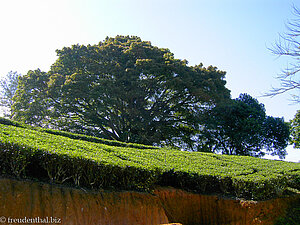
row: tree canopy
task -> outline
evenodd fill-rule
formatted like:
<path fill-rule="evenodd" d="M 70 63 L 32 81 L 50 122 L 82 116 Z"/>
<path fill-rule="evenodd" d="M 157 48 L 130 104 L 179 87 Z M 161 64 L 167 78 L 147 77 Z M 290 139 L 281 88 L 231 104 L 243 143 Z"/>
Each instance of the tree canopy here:
<path fill-rule="evenodd" d="M 74 45 L 57 51 L 58 59 L 52 65 L 50 71 L 46 72 L 39 70 L 30 71 L 24 76 L 19 79 L 19 85 L 13 100 L 13 119 L 29 124 L 87 134 L 119 141 L 155 145 L 171 145 L 191 150 L 218 152 L 225 154 L 263 156 L 266 151 L 283 158 L 286 153 L 285 149 L 289 139 L 289 126 L 280 118 L 274 118 L 266 115 L 264 106 L 249 95 L 243 94 L 237 99 L 230 99 L 230 92 L 225 86 L 225 73 L 212 66 L 206 68 L 201 64 L 189 67 L 186 60 L 176 59 L 169 49 L 159 48 L 135 36 L 117 36 L 113 38 L 108 38 L 96 45 Z"/>
<path fill-rule="evenodd" d="M 35 125 L 45 126 L 78 132 L 88 132 L 101 137 L 122 141 L 149 144 L 177 144 L 181 142 L 190 143 L 193 135 L 198 132 L 195 128 L 198 121 L 198 113 L 208 110 L 218 103 L 230 98 L 230 92 L 225 86 L 225 73 L 212 66 L 206 68 L 201 64 L 189 67 L 186 60 L 176 59 L 169 49 L 154 47 L 150 42 L 142 41 L 139 37 L 131 36 L 117 36 L 113 38 L 108 38 L 96 45 L 74 45 L 57 51 L 58 58 L 49 72 L 43 72 L 39 70 L 30 71 L 20 79 L 19 86 L 14 98 L 13 119 Z"/>
<path fill-rule="evenodd" d="M 277 155 L 281 158 L 284 158 L 286 154 L 285 148 L 287 147 L 289 139 L 289 125 L 281 118 L 276 118 L 266 115 L 264 105 L 259 103 L 258 101 L 247 94 L 241 94 L 239 98 L 227 101 L 220 104 L 211 110 L 210 113 L 203 116 L 204 126 L 199 135 L 198 147 L 204 150 L 214 152 L 220 152 L 223 154 L 238 155 L 263 156 L 267 151 L 273 155 Z"/>
<path fill-rule="evenodd" d="M 294 118 L 291 122 L 291 144 L 293 144 L 294 148 L 300 148 L 300 110 L 298 110 Z"/>

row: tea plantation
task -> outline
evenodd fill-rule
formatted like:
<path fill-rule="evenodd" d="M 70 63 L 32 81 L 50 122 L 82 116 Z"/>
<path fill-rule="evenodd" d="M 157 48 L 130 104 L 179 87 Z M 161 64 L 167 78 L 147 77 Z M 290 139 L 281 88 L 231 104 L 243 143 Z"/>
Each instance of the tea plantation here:
<path fill-rule="evenodd" d="M 171 149 L 112 141 L 93 137 L 46 129 L 30 127 L 0 117 L 0 175 L 4 176 L 35 179 L 40 181 L 81 187 L 91 189 L 130 190 L 151 191 L 156 185 L 165 186 L 171 186 L 205 194 L 219 194 L 233 197 L 258 200 L 263 200 L 288 194 L 297 193 L 300 188 L 300 163 L 296 163 L 262 159 L 243 156 L 233 156 L 196 152 L 187 152 Z"/>

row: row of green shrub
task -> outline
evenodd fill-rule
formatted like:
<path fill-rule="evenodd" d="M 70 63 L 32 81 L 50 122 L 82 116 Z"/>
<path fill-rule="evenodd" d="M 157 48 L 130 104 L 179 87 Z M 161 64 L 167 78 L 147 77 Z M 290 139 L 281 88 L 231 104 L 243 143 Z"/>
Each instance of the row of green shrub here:
<path fill-rule="evenodd" d="M 18 177 L 29 177 L 60 184 L 67 183 L 90 188 L 107 188 L 136 189 L 146 190 L 152 177 L 151 172 L 134 163 L 127 162 L 109 153 L 113 147 L 84 141 L 76 140 L 27 129 L 0 125 L 1 132 L 0 135 L 0 170 L 2 174 L 11 175 Z M 104 146 L 107 150 L 102 150 Z"/>
<path fill-rule="evenodd" d="M 157 149 L 158 147 L 139 144 L 133 143 L 127 143 L 113 140 L 109 140 L 101 138 L 79 134 L 58 130 L 50 129 L 46 128 L 34 127 L 14 121 L 1 117 L 0 118 L 0 124 L 16 126 L 17 127 L 32 129 L 42 132 L 44 132 L 56 135 L 68 137 L 72 139 L 84 140 L 87 141 L 91 142 L 100 143 L 113 146 L 128 147 L 142 149 Z"/>
<path fill-rule="evenodd" d="M 150 191 L 155 185 L 170 186 L 191 190 L 200 193 L 217 193 L 231 195 L 242 198 L 261 200 L 282 195 L 287 188 L 292 187 L 300 190 L 300 163 L 294 163 L 261 159 L 250 157 L 230 156 L 196 152 L 186 152 L 170 149 L 121 147 L 77 139 L 75 134 L 71 139 L 67 135 L 51 134 L 44 131 L 39 131 L 27 126 L 19 126 L 15 124 L 10 124 L 6 121 L 6 125 L 0 123 L 0 170 L 1 174 L 24 178 L 28 177 L 54 183 L 67 184 L 96 189 L 102 188 L 109 189 L 145 190 Z"/>

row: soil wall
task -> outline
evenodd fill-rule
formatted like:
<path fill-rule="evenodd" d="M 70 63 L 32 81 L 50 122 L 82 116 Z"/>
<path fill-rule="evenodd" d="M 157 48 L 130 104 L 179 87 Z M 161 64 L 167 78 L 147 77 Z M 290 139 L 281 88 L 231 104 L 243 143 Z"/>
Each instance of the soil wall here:
<path fill-rule="evenodd" d="M 210 196 L 195 194 L 172 188 L 159 188 L 155 190 L 153 194 L 134 192 L 87 192 L 87 190 L 64 187 L 36 182 L 7 179 L 2 178 L 0 181 L 0 224 L 32 224 L 37 223 L 41 224 L 94 225 L 153 225 L 164 224 L 175 222 L 185 225 L 210 224 L 226 225 L 233 224 L 237 225 L 248 224 L 273 224 L 274 219 L 284 214 L 286 209 L 292 201 L 299 199 L 299 195 L 288 198 L 280 198 L 262 202 L 246 201 L 227 199 L 216 196 Z"/>
<path fill-rule="evenodd" d="M 170 221 L 177 221 L 185 225 L 205 224 L 216 225 L 255 225 L 259 224 L 268 225 L 272 225 L 277 218 L 284 215 L 292 202 L 300 200 L 299 195 L 286 198 L 279 198 L 266 201 L 249 201 L 228 199 L 218 196 L 203 195 L 190 193 L 182 190 L 165 188 L 160 188 L 154 191 L 159 198 L 164 207 L 167 216 Z"/>

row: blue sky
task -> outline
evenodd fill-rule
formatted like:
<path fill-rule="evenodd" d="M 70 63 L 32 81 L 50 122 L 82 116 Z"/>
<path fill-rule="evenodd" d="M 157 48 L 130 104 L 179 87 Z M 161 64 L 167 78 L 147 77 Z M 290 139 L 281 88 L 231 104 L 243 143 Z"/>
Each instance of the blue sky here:
<path fill-rule="evenodd" d="M 47 72 L 56 58 L 55 50 L 74 44 L 96 44 L 107 36 L 126 35 L 135 35 L 159 47 L 168 48 L 174 53 L 176 58 L 187 59 L 191 65 L 202 63 L 206 66 L 213 65 L 226 72 L 227 87 L 231 90 L 232 97 L 236 98 L 241 93 L 247 93 L 256 98 L 265 105 L 268 116 L 283 117 L 287 121 L 293 118 L 300 105 L 293 105 L 289 100 L 290 96 L 286 94 L 272 98 L 259 97 L 273 86 L 278 86 L 278 81 L 274 78 L 288 65 L 289 59 L 272 55 L 268 48 L 272 46 L 278 38 L 279 34 L 286 31 L 285 25 L 289 19 L 293 19 L 292 4 L 300 8 L 300 2 L 295 0 L 153 0 L 149 1 L 137 0 L 41 0 L 11 0 L 9 1 L 0 1 L 0 27 L 1 31 L 0 40 L 1 45 L 0 56 L 1 61 L 0 76 L 4 76 L 11 70 L 26 74 L 28 70 L 39 68 Z M 287 160 L 300 161 L 300 150 L 289 149 Z"/>

